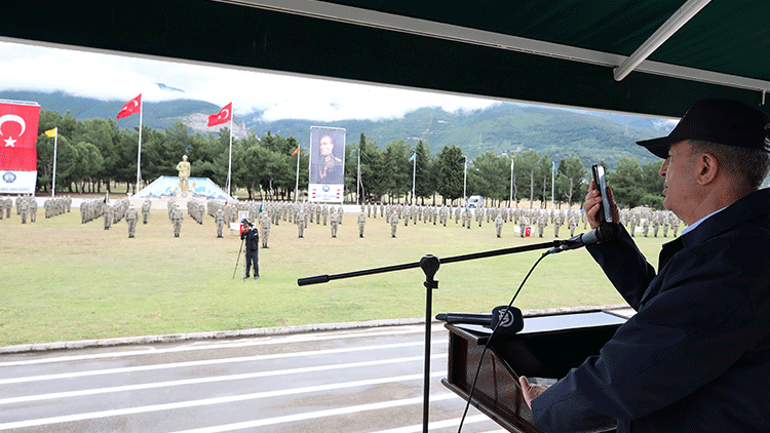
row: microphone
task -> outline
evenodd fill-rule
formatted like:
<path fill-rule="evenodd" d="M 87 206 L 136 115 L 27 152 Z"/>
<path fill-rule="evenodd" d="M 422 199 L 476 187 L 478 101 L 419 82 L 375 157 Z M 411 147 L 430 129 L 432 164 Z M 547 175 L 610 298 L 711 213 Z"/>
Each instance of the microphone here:
<path fill-rule="evenodd" d="M 621 232 L 618 223 L 606 223 L 590 231 L 573 237 L 562 242 L 559 246 L 551 248 L 546 252 L 546 255 L 583 247 L 614 238 Z"/>
<path fill-rule="evenodd" d="M 492 314 L 451 313 L 440 314 L 436 315 L 436 319 L 454 324 L 470 324 L 481 325 L 493 329 L 498 328 L 496 332 L 500 335 L 512 335 L 522 330 L 524 326 L 523 317 L 521 310 L 515 307 L 499 306 L 493 309 Z"/>

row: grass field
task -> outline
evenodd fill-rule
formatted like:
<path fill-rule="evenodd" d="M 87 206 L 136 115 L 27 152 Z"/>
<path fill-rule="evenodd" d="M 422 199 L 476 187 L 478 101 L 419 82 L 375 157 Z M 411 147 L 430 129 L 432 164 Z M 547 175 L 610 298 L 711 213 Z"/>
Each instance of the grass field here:
<path fill-rule="evenodd" d="M 165 210 L 153 210 L 148 225 L 139 224 L 136 238 L 128 239 L 126 222 L 121 222 L 105 232 L 101 219 L 82 226 L 77 208 L 70 213 L 47 220 L 39 210 L 37 223 L 22 225 L 13 208 L 11 218 L 0 222 L 0 345 L 173 333 L 239 329 L 424 316 L 424 275 L 420 268 L 299 287 L 296 279 L 321 274 L 334 274 L 419 261 L 428 252 L 439 258 L 552 240 L 553 227 L 546 228 L 546 238 L 519 238 L 510 222 L 503 229 L 503 238 L 496 238 L 493 223 L 467 230 L 452 222 L 446 227 L 422 224 L 398 227 L 397 238 L 390 238 L 390 228 L 382 218 L 367 220 L 365 239 L 359 239 L 354 214 L 347 214 L 336 238 L 331 238 L 329 226 L 310 224 L 303 239 L 298 239 L 296 226 L 285 222 L 272 228 L 268 249 L 260 249 L 260 280 L 243 281 L 243 258 L 233 279 L 233 272 L 241 242 L 236 232 L 217 240 L 214 220 L 208 216 L 201 226 L 185 215 L 181 237 L 175 239 Z M 541 251 L 443 265 L 436 275 L 440 287 L 433 292 L 433 311 L 490 312 L 493 307 L 507 303 Z M 515 304 L 524 310 L 568 306 L 618 304 L 623 302 L 585 250 L 575 250 L 547 257 L 535 270 Z M 666 239 L 636 237 L 641 249 L 655 266 L 659 247 Z"/>

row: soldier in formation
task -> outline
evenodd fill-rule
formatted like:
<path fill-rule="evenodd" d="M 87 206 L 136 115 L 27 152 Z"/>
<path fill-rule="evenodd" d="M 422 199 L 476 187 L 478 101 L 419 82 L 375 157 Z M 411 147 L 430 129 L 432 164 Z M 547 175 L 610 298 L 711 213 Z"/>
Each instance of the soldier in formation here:
<path fill-rule="evenodd" d="M 336 212 L 332 212 L 331 215 L 330 225 L 331 227 L 331 237 L 336 239 L 336 235 L 338 230 L 338 217 Z"/>
<path fill-rule="evenodd" d="M 113 215 L 114 211 L 113 206 L 106 202 L 104 203 L 103 212 L 104 230 L 109 230 L 111 226 L 113 219 Z"/>
<path fill-rule="evenodd" d="M 391 237 L 394 238 L 396 237 L 396 231 L 398 226 L 399 218 L 398 212 L 395 211 L 394 210 L 389 218 L 389 220 L 391 228 Z"/>
<path fill-rule="evenodd" d="M 135 236 L 136 228 L 139 216 L 137 210 L 131 205 L 127 211 L 125 219 L 128 227 L 128 238 L 134 238 Z"/>
<path fill-rule="evenodd" d="M 299 211 L 296 218 L 296 222 L 298 230 L 298 238 L 303 238 L 304 236 L 304 231 L 306 224 L 306 215 L 303 206 Z"/>
<path fill-rule="evenodd" d="M 223 238 L 223 230 L 225 223 L 225 215 L 223 210 L 221 207 L 216 210 L 214 217 L 216 226 L 217 238 Z"/>
<path fill-rule="evenodd" d="M 183 213 L 179 206 L 175 204 L 171 209 L 171 216 L 170 218 L 172 223 L 173 229 L 174 237 L 179 237 L 180 235 L 182 223 L 184 218 Z"/>
<path fill-rule="evenodd" d="M 21 224 L 26 224 L 27 219 L 29 210 L 29 203 L 25 197 L 18 197 L 16 202 L 17 204 L 17 208 L 21 218 Z"/>
<path fill-rule="evenodd" d="M 31 224 L 36 222 L 36 217 L 38 206 L 37 202 L 34 196 L 30 196 L 28 200 L 29 202 L 29 214 Z"/>
<path fill-rule="evenodd" d="M 366 216 L 363 211 L 358 215 L 357 221 L 359 232 L 359 237 L 362 238 L 364 237 L 364 230 L 366 222 Z"/>
<path fill-rule="evenodd" d="M 262 248 L 264 249 L 268 248 L 268 240 L 271 229 L 271 220 L 269 214 L 265 211 L 262 216 L 262 225 L 261 223 L 262 231 Z"/>
<path fill-rule="evenodd" d="M 501 238 L 501 233 L 503 225 L 503 220 L 502 215 L 498 214 L 495 219 L 495 224 L 496 234 L 497 238 Z"/>
<path fill-rule="evenodd" d="M 151 209 L 151 202 L 149 198 L 143 202 L 141 209 L 142 214 L 143 222 L 144 225 L 148 224 L 149 217 Z"/>

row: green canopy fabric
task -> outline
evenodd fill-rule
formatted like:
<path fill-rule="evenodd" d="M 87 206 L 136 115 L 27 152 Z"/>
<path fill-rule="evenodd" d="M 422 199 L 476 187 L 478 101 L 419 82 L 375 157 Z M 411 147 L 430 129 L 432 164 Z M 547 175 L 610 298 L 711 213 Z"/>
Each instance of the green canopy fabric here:
<path fill-rule="evenodd" d="M 445 2 L 371 0 L 317 1 L 309 0 L 157 1 L 137 0 L 129 2 L 82 0 L 75 2 L 47 2 L 24 0 L 4 1 L 0 40 L 93 50 L 300 75 L 490 97 L 499 99 L 659 116 L 679 117 L 697 98 L 720 97 L 740 100 L 767 110 L 764 92 L 770 85 L 770 2 L 763 0 L 557 0 Z M 670 25 L 669 19 L 688 9 L 696 11 L 624 77 L 617 81 L 613 71 L 661 29 Z"/>

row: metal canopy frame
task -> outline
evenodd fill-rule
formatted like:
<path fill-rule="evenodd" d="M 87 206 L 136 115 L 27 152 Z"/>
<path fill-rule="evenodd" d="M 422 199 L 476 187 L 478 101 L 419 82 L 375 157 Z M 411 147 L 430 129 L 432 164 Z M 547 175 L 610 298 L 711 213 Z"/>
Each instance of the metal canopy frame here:
<path fill-rule="evenodd" d="M 119 2 L 92 0 L 35 4 L 34 0 L 8 0 L 4 5 L 5 22 L 0 28 L 0 40 L 260 71 L 484 97 L 503 100 L 667 117 L 679 117 L 694 100 L 709 97 L 724 97 L 767 108 L 764 97 L 770 84 L 770 66 L 764 54 L 770 46 L 770 20 L 752 19 L 750 25 L 731 27 L 729 46 L 708 46 L 714 38 L 703 31 L 726 23 L 712 22 L 729 12 L 735 21 L 770 12 L 770 4 L 755 0 L 733 0 L 741 4 L 700 0 L 617 1 L 609 4 L 603 0 L 534 0 L 522 5 L 504 0 L 488 0 L 473 7 L 444 5 L 439 6 L 404 0 L 239 0 L 133 1 L 130 6 Z M 697 52 L 679 53 L 680 48 L 691 38 Z M 634 70 L 620 81 L 615 80 L 625 69 Z M 578 30 L 561 29 L 573 21 Z M 585 11 L 587 17 L 564 16 Z M 655 32 L 666 34 L 656 40 Z"/>

